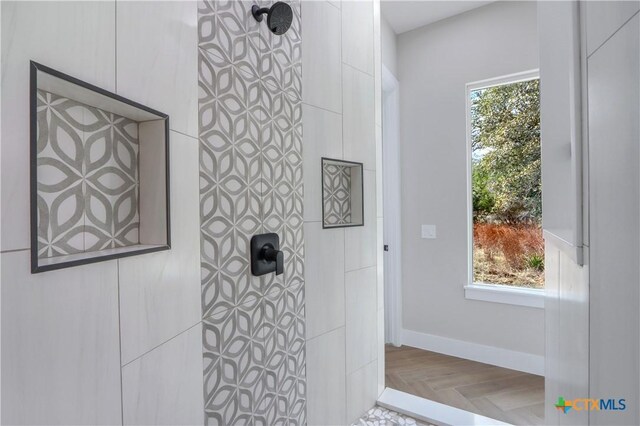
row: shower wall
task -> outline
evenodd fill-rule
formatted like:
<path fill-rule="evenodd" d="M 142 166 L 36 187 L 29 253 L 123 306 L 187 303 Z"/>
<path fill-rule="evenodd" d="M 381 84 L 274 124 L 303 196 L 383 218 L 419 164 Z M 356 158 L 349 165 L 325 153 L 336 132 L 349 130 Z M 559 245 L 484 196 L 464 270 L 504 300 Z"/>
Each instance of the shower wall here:
<path fill-rule="evenodd" d="M 205 411 L 207 424 L 306 424 L 305 317 L 303 212 L 301 22 L 299 1 L 288 1 L 294 12 L 292 27 L 283 35 L 278 37 L 267 30 L 266 22 L 258 23 L 251 15 L 252 1 L 205 1 L 200 3 L 198 11 L 201 257 Z M 284 274 L 277 276 L 273 274 L 256 277 L 251 275 L 249 245 L 253 234 L 278 233 L 284 257 Z"/>
<path fill-rule="evenodd" d="M 383 351 L 381 325 L 381 225 L 379 186 L 379 114 L 376 24 L 378 17 L 378 2 L 294 1 L 294 26 L 283 36 L 277 38 L 248 14 L 248 2 L 229 1 L 193 2 L 22 2 L 2 1 L 2 77 L 1 182 L 2 424 L 193 424 L 229 422 L 347 424 L 373 405 L 383 382 Z M 29 77 L 30 59 L 170 114 L 172 249 L 167 251 L 31 275 L 29 265 Z M 364 162 L 365 226 L 357 229 L 321 230 L 321 156 Z M 251 234 L 277 231 L 285 252 L 285 274 L 254 278 L 248 272 L 247 245 Z"/>
<path fill-rule="evenodd" d="M 375 403 L 384 383 L 384 357 L 382 279 L 382 225 L 380 112 L 379 1 L 302 1 L 302 86 L 304 137 L 304 211 L 307 363 L 307 403 L 309 424 L 350 424 Z M 363 162 L 364 227 L 322 229 L 321 157 Z"/>
<path fill-rule="evenodd" d="M 1 179 L 2 390 L 2 424 L 202 424 L 204 420 L 202 356 L 198 150 L 198 43 L 196 2 L 132 2 L 128 1 L 88 2 L 8 2 L 1 3 L 2 104 Z M 164 252 L 119 259 L 31 275 L 29 263 L 29 60 L 34 60 L 170 115 L 170 152 L 172 249 Z M 106 139 L 101 147 L 111 153 L 112 147 Z M 68 220 L 62 208 L 59 220 Z"/>

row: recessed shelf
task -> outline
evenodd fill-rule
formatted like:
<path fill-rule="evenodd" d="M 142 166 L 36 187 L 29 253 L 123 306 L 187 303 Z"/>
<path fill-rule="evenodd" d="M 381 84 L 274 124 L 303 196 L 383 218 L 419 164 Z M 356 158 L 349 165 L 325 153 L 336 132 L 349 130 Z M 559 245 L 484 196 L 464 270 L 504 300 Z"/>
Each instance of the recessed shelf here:
<path fill-rule="evenodd" d="M 360 226 L 364 226 L 363 183 L 363 164 L 355 162 L 326 158 L 322 158 L 321 172 L 322 176 L 322 206 L 323 228 L 334 228 Z"/>
<path fill-rule="evenodd" d="M 37 63 L 31 62 L 31 245 L 32 273 L 163 250 L 170 249 L 169 184 L 169 136 L 167 115 Z"/>

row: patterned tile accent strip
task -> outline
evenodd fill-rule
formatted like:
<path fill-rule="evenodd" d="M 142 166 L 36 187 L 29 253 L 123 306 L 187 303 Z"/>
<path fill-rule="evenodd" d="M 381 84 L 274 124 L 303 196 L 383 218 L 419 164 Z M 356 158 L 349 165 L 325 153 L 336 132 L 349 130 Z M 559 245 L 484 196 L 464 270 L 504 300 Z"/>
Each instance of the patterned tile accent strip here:
<path fill-rule="evenodd" d="M 351 167 L 338 165 L 329 163 L 323 163 L 323 192 L 324 214 L 324 224 L 329 225 L 347 224 L 351 223 Z"/>
<path fill-rule="evenodd" d="M 250 12 L 253 1 L 223 1 L 203 0 L 198 7 L 199 55 L 199 101 L 201 256 L 203 329 L 205 417 L 207 424 L 281 424 L 302 425 L 306 423 L 306 401 L 304 271 L 302 143 L 300 0 L 289 2 L 295 12 L 291 29 L 282 36 L 275 36 L 262 24 L 255 21 Z M 274 232 L 279 235 L 285 259 L 284 275 L 251 276 L 249 260 L 249 241 L 254 234 Z"/>
<path fill-rule="evenodd" d="M 39 89 L 37 96 L 38 162 L 37 202 L 38 210 L 38 257 L 43 258 L 133 245 L 139 243 L 139 229 L 138 124 L 130 119 L 77 102 Z"/>
<path fill-rule="evenodd" d="M 410 417 L 388 409 L 378 406 L 374 406 L 357 421 L 351 426 L 389 426 L 393 425 L 420 426 L 430 426 L 426 423 L 420 422 Z"/>

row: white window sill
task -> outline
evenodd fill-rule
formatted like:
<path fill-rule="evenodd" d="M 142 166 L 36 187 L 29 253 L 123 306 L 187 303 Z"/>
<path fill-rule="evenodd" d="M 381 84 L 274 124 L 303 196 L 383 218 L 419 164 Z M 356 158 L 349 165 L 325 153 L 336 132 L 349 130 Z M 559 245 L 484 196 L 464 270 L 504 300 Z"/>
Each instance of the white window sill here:
<path fill-rule="evenodd" d="M 541 289 L 537 289 L 523 288 L 501 285 L 478 283 L 465 286 L 465 298 L 468 299 L 523 306 L 544 309 L 545 290 Z"/>

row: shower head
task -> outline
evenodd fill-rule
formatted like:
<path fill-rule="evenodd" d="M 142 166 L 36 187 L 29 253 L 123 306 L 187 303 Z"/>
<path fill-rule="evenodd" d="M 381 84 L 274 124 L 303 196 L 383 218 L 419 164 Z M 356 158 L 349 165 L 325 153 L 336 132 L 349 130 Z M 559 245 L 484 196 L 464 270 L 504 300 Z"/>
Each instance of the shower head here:
<path fill-rule="evenodd" d="M 293 13 L 290 5 L 282 1 L 278 1 L 269 8 L 261 8 L 255 4 L 252 8 L 252 13 L 255 19 L 260 23 L 263 19 L 262 14 L 267 13 L 267 26 L 275 35 L 282 35 L 290 28 L 293 17 Z"/>

